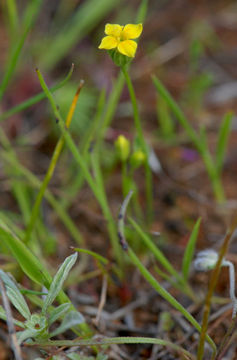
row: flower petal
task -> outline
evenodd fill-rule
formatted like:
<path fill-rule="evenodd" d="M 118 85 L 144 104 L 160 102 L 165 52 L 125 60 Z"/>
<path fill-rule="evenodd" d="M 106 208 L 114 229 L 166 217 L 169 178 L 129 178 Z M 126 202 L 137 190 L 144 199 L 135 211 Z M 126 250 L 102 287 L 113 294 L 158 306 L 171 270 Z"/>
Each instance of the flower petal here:
<path fill-rule="evenodd" d="M 106 24 L 105 29 L 105 34 L 111 36 L 113 36 L 117 38 L 117 37 L 119 38 L 121 34 L 123 28 L 124 27 L 117 24 Z"/>
<path fill-rule="evenodd" d="M 131 40 L 124 40 L 126 41 L 121 41 L 118 45 L 118 51 L 124 55 L 128 56 L 129 57 L 134 57 L 136 52 L 137 44 L 135 41 Z"/>
<path fill-rule="evenodd" d="M 99 49 L 105 49 L 109 50 L 117 47 L 118 43 L 118 41 L 115 37 L 111 36 L 107 36 L 103 38 L 99 46 Z"/>
<path fill-rule="evenodd" d="M 143 27 L 142 23 L 138 24 L 129 24 L 125 25 L 125 26 L 122 31 L 122 39 L 126 40 L 129 39 L 133 39 L 137 38 L 141 35 L 143 28 Z"/>

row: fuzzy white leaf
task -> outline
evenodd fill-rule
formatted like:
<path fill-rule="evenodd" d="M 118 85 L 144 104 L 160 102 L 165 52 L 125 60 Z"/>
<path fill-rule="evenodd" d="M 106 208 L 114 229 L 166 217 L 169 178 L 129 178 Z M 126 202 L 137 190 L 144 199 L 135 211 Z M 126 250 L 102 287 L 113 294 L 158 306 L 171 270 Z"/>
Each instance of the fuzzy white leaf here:
<path fill-rule="evenodd" d="M 45 314 L 48 308 L 53 302 L 62 288 L 63 283 L 68 275 L 68 274 L 72 267 L 75 263 L 77 259 L 77 253 L 74 254 L 66 258 L 65 260 L 54 277 L 49 289 L 48 293 L 45 299 L 42 310 L 42 314 Z"/>
<path fill-rule="evenodd" d="M 9 299 L 14 306 L 21 314 L 24 318 L 28 320 L 30 318 L 31 314 L 27 304 L 24 298 L 14 282 L 11 279 L 3 270 L 0 270 L 0 275 L 3 281 L 6 288 L 6 292 Z"/>

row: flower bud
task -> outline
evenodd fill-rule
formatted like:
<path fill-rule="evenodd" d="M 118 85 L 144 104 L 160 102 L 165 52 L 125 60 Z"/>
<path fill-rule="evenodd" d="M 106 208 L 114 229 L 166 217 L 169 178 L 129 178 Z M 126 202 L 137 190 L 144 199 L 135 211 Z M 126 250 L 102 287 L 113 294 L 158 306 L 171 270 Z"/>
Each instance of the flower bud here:
<path fill-rule="evenodd" d="M 115 146 L 119 159 L 123 162 L 127 160 L 129 156 L 130 150 L 130 143 L 128 139 L 126 139 L 123 135 L 119 135 L 115 142 Z"/>
<path fill-rule="evenodd" d="M 146 158 L 146 157 L 145 153 L 141 150 L 136 150 L 132 155 L 130 161 L 133 168 L 135 169 L 141 166 L 144 162 Z"/>

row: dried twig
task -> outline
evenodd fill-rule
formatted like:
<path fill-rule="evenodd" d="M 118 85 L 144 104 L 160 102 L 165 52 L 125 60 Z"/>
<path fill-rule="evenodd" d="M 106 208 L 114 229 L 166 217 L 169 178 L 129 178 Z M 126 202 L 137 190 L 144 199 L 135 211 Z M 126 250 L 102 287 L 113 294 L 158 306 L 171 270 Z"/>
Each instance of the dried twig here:
<path fill-rule="evenodd" d="M 103 278 L 102 287 L 101 296 L 99 305 L 98 310 L 96 317 L 94 321 L 94 323 L 98 326 L 100 320 L 101 314 L 101 313 L 106 302 L 107 289 L 108 283 L 107 275 L 106 274 Z"/>

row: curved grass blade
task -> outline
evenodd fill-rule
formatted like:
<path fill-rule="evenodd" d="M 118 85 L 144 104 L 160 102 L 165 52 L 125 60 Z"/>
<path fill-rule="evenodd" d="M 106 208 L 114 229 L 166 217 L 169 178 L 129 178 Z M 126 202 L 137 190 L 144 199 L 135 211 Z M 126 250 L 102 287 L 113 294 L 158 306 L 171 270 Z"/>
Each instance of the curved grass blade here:
<path fill-rule="evenodd" d="M 100 255 L 93 251 L 85 249 L 79 248 L 73 248 L 73 250 L 78 252 L 80 253 L 84 253 L 90 255 L 100 262 L 105 265 L 107 265 L 109 262 L 106 258 Z"/>
<path fill-rule="evenodd" d="M 199 218 L 194 226 L 187 245 L 183 258 L 182 265 L 182 270 L 183 276 L 186 281 L 188 280 L 189 273 L 191 262 L 192 262 L 195 249 L 196 242 L 198 235 L 199 230 L 201 221 L 201 218 Z"/>
<path fill-rule="evenodd" d="M 164 268 L 164 269 L 177 279 L 180 279 L 180 275 L 178 273 L 167 259 L 160 249 L 154 244 L 150 238 L 141 228 L 133 219 L 129 217 L 128 220 L 133 227 L 134 229 L 148 248 L 158 261 Z"/>

